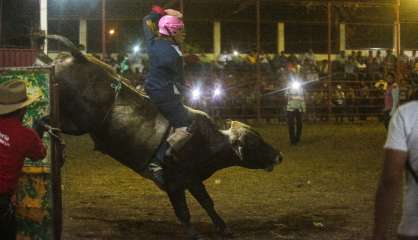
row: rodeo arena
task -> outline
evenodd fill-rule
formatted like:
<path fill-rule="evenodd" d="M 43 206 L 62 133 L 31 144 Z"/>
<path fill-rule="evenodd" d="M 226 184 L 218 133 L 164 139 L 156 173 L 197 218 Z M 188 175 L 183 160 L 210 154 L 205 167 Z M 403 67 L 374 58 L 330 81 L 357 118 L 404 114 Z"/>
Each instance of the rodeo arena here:
<path fill-rule="evenodd" d="M 418 240 L 418 1 L 414 0 L 0 0 L 0 240 L 81 240 L 85 239 L 122 240 L 232 239 L 247 240 Z"/>

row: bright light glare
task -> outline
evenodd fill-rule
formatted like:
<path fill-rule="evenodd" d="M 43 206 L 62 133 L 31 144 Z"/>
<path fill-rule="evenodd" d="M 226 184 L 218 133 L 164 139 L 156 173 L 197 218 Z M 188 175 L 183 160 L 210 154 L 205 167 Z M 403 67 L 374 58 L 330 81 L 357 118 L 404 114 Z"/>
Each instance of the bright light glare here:
<path fill-rule="evenodd" d="M 213 95 L 213 97 L 218 97 L 222 95 L 222 89 L 220 87 L 216 87 L 214 90 Z"/>
<path fill-rule="evenodd" d="M 114 35 L 115 33 L 115 29 L 110 29 L 109 32 L 110 35 Z"/>
<path fill-rule="evenodd" d="M 201 92 L 200 88 L 196 88 L 192 90 L 192 100 L 199 100 L 201 96 Z"/>
<path fill-rule="evenodd" d="M 293 81 L 291 87 L 291 88 L 295 90 L 299 90 L 301 87 L 301 83 L 297 81 Z"/>
<path fill-rule="evenodd" d="M 238 56 L 239 54 L 240 53 L 236 50 L 234 50 L 233 53 L 234 56 Z"/>
<path fill-rule="evenodd" d="M 137 45 L 133 47 L 133 52 L 136 53 L 140 51 L 140 47 L 141 46 Z"/>

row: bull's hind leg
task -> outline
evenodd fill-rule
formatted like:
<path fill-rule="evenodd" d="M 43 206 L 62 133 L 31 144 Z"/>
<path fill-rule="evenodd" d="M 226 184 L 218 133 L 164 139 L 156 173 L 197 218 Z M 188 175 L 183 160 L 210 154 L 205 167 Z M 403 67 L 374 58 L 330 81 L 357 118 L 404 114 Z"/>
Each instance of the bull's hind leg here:
<path fill-rule="evenodd" d="M 196 240 L 204 240 L 205 238 L 199 234 L 196 230 L 192 225 L 190 221 L 190 213 L 187 204 L 185 195 L 185 191 L 183 188 L 182 190 L 170 191 L 168 191 L 168 195 L 171 203 L 175 211 L 175 213 L 177 217 L 183 225 L 185 228 L 189 239 Z"/>
<path fill-rule="evenodd" d="M 203 183 L 199 182 L 194 184 L 188 188 L 190 192 L 199 203 L 206 211 L 208 215 L 209 215 L 217 229 L 220 235 L 224 237 L 233 237 L 233 233 L 232 232 L 226 225 L 224 221 L 219 215 L 216 211 L 214 207 L 214 203 L 206 189 Z"/>

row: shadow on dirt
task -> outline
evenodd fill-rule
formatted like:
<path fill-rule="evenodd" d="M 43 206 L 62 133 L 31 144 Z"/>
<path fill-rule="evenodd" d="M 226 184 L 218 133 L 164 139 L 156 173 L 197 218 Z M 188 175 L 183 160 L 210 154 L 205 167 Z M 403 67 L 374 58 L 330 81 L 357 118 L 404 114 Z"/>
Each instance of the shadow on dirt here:
<path fill-rule="evenodd" d="M 245 219 L 239 219 L 231 220 L 227 223 L 234 233 L 234 239 L 246 240 L 255 239 L 259 240 L 270 239 L 289 239 L 293 240 L 306 239 L 316 239 L 321 236 L 321 232 L 328 235 L 336 232 L 340 232 L 344 228 L 347 216 L 327 213 L 328 214 L 314 215 L 310 213 L 295 213 L 282 216 L 279 216 L 273 220 L 271 216 L 268 218 L 245 216 Z M 85 231 L 73 229 L 73 236 L 79 239 L 125 239 L 164 240 L 187 239 L 180 224 L 170 221 L 157 221 L 153 220 L 147 221 L 131 219 L 120 219 L 116 218 L 112 219 L 105 219 L 96 217 L 82 216 L 73 216 L 72 218 L 80 223 L 83 222 L 94 228 Z M 217 235 L 213 225 L 208 222 L 198 222 L 194 224 L 199 231 L 210 239 L 222 239 Z"/>

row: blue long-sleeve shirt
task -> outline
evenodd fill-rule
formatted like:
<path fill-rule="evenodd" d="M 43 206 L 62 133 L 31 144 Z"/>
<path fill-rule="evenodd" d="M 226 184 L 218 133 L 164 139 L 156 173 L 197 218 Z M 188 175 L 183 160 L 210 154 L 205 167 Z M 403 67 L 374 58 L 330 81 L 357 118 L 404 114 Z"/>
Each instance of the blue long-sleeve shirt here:
<path fill-rule="evenodd" d="M 143 26 L 146 46 L 149 57 L 149 72 L 145 82 L 145 89 L 149 95 L 164 95 L 168 94 L 167 97 L 171 96 L 174 92 L 174 85 L 178 90 L 182 91 L 184 85 L 183 68 L 183 60 L 181 51 L 177 44 L 167 39 L 157 37 L 155 33 L 156 29 L 156 24 L 160 17 L 158 14 L 152 13 L 143 19 Z"/>

